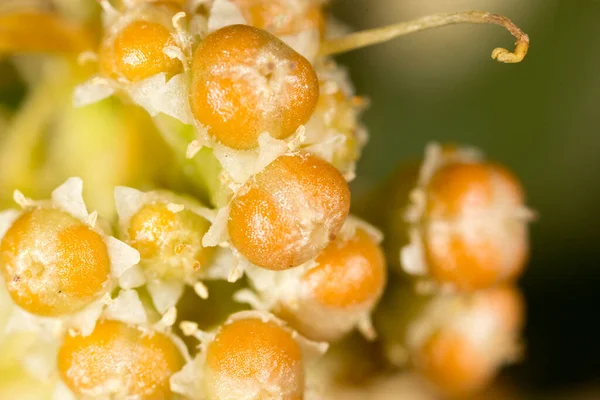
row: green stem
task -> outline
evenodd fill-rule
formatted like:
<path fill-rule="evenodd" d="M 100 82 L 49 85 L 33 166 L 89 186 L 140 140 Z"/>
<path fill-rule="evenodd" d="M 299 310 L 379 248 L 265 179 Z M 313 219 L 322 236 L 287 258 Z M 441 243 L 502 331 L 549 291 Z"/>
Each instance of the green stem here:
<path fill-rule="evenodd" d="M 181 169 L 186 177 L 195 187 L 201 191 L 213 206 L 220 202 L 219 197 L 222 191 L 222 185 L 219 179 L 219 175 L 221 171 L 221 167 L 218 161 L 214 156 L 212 149 L 206 148 L 201 149 L 191 160 L 186 157 L 186 153 L 188 145 L 195 137 L 194 131 L 192 126 L 184 124 L 175 119 L 163 114 L 161 114 L 154 118 L 155 124 L 163 139 L 172 150 Z"/>
<path fill-rule="evenodd" d="M 58 108 L 63 106 L 65 97 L 69 94 L 68 73 L 53 66 L 38 84 L 32 86 L 24 103 L 10 121 L 0 144 L 0 198 L 9 197 L 13 190 L 18 188 L 26 191 L 35 189 L 35 172 L 33 168 L 34 160 L 34 148 L 38 143 L 45 127 Z"/>

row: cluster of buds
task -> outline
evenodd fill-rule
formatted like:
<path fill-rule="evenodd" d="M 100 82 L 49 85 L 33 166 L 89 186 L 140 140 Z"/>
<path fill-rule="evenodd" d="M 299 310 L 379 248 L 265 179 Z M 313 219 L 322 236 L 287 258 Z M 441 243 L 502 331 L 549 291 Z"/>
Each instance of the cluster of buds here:
<path fill-rule="evenodd" d="M 423 162 L 402 168 L 373 198 L 386 199 L 386 208 L 373 209 L 370 199 L 361 207 L 386 234 L 385 248 L 394 278 L 390 279 L 386 297 L 377 311 L 376 326 L 379 332 L 383 351 L 391 364 L 400 367 L 409 366 L 432 383 L 446 396 L 466 395 L 480 389 L 489 383 L 501 366 L 518 359 L 520 352 L 519 338 L 524 319 L 524 301 L 515 283 L 522 272 L 529 253 L 527 225 L 534 215 L 525 205 L 523 189 L 515 176 L 502 166 L 486 161 L 480 151 L 470 148 L 432 144 L 427 147 Z"/>
<path fill-rule="evenodd" d="M 15 119 L 0 155 L 1 166 L 25 154 L 30 160 L 45 124 L 59 119 L 56 149 L 68 142 L 74 153 L 54 152 L 54 160 L 62 166 L 81 149 L 98 154 L 79 137 L 87 115 L 101 126 L 90 129 L 91 143 L 101 143 L 103 123 L 113 117 L 123 127 L 155 153 L 125 157 L 144 178 L 103 171 L 101 163 L 87 172 L 86 191 L 99 176 L 107 188 L 87 197 L 103 212 L 88 212 L 81 178 L 70 178 L 52 192 L 48 200 L 35 201 L 16 190 L 13 198 L 21 209 L 0 213 L 0 285 L 2 325 L 0 347 L 10 346 L 15 337 L 34 335 L 18 357 L 22 367 L 56 399 L 317 399 L 342 396 L 336 376 L 358 357 L 380 359 L 367 364 L 368 376 L 389 369 L 379 363 L 412 370 L 394 372 L 393 383 L 427 379 L 448 395 L 480 389 L 502 363 L 514 357 L 522 319 L 521 300 L 511 287 L 527 258 L 526 222 L 532 214 L 524 207 L 522 189 L 510 172 L 488 163 L 475 151 L 433 145 L 413 177 L 404 174 L 365 208 L 364 220 L 350 214 L 351 195 L 349 185 L 368 134 L 358 119 L 367 102 L 355 94 L 347 75 L 331 56 L 420 30 L 458 23 L 489 23 L 504 26 L 518 39 L 515 52 L 496 48 L 491 57 L 505 63 L 522 61 L 530 39 L 505 17 L 478 11 L 437 15 L 378 29 L 349 34 L 325 17 L 323 0 L 99 0 L 99 11 L 83 3 L 80 8 L 61 0 L 41 0 L 23 8 L 7 6 L 0 23 L 0 53 L 51 53 L 43 62 L 68 73 L 54 84 L 32 73 L 32 100 Z M 0 172 L 0 190 L 27 178 L 25 189 L 43 193 L 47 181 L 58 179 L 62 172 L 46 172 L 43 179 Z M 69 93 L 69 103 L 50 100 L 57 86 Z M 166 157 L 168 173 L 152 165 Z M 365 385 L 366 391 L 378 391 L 377 380 Z M 43 110 L 36 124 L 28 120 L 36 111 Z M 25 144 L 18 134 L 30 130 Z M 19 62 L 31 70 L 31 59 Z M 323 357 L 330 343 L 337 347 Z"/>

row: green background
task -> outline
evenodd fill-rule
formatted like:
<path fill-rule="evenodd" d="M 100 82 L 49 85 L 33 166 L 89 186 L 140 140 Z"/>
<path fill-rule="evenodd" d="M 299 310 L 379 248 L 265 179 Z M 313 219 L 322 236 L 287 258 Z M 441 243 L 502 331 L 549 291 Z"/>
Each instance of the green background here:
<path fill-rule="evenodd" d="M 507 165 L 520 177 L 527 191 L 529 205 L 539 213 L 539 218 L 532 226 L 532 259 L 522 283 L 528 303 L 529 315 L 526 333 L 527 353 L 524 362 L 508 371 L 507 378 L 523 392 L 553 394 L 594 387 L 600 377 L 600 237 L 598 233 L 600 217 L 600 3 L 592 0 L 534 1 L 471 1 L 397 0 L 339 0 L 333 10 L 334 15 L 351 25 L 353 29 L 367 28 L 422 16 L 417 11 L 440 12 L 479 9 L 506 14 L 530 35 L 531 51 L 522 64 L 504 65 L 489 59 L 489 52 L 496 46 L 511 47 L 513 39 L 500 27 L 475 25 L 446 27 L 398 39 L 393 42 L 339 56 L 339 61 L 349 68 L 358 93 L 371 99 L 371 107 L 363 117 L 372 137 L 358 166 L 358 177 L 353 184 L 354 195 L 362 196 L 388 176 L 401 161 L 421 156 L 425 145 L 432 140 L 474 145 L 484 150 L 490 158 Z"/>

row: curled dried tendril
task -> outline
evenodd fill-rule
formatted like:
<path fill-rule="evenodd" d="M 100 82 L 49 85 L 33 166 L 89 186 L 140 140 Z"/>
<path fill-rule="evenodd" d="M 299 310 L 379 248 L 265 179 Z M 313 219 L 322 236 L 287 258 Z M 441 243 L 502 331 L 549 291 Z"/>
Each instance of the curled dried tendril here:
<path fill-rule="evenodd" d="M 466 23 L 477 24 L 493 24 L 505 27 L 517 40 L 515 48 L 512 52 L 504 48 L 495 48 L 492 53 L 492 58 L 503 63 L 518 63 L 522 61 L 528 52 L 529 44 L 529 36 L 526 34 L 509 19 L 503 16 L 482 11 L 462 11 L 464 12 L 433 14 L 429 16 L 384 27 L 362 31 L 337 38 L 327 40 L 322 43 L 320 50 L 320 55 L 332 55 L 384 42 L 405 35 L 429 29 L 450 25 Z"/>

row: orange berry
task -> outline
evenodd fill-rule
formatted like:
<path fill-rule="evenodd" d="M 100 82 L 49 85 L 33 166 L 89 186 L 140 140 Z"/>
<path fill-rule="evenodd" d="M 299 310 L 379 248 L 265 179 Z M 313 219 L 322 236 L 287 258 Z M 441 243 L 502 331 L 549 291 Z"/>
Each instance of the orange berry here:
<path fill-rule="evenodd" d="M 328 245 L 315 259 L 316 265 L 299 278 L 297 296 L 290 296 L 286 293 L 275 308 L 277 314 L 307 338 L 320 341 L 336 341 L 355 328 L 365 316 L 369 314 L 382 294 L 386 281 L 386 267 L 382 249 L 363 229 L 358 228 L 351 237 L 339 237 Z"/>
<path fill-rule="evenodd" d="M 434 175 L 428 187 L 429 201 L 428 205 L 430 217 L 440 217 L 447 218 L 456 217 L 466 213 L 471 209 L 479 210 L 479 209 L 496 205 L 507 205 L 518 206 L 522 204 L 524 199 L 522 188 L 515 177 L 502 167 L 494 164 L 472 163 L 454 163 L 443 167 Z"/>
<path fill-rule="evenodd" d="M 508 286 L 504 285 L 481 292 L 480 297 L 480 307 L 490 307 L 490 313 L 494 314 L 499 321 L 499 326 L 503 331 L 511 333 L 519 332 L 523 326 L 525 318 L 525 301 L 521 292 L 516 288 L 512 286 Z"/>
<path fill-rule="evenodd" d="M 445 321 L 425 339 L 421 348 L 417 350 L 415 361 L 418 370 L 447 395 L 463 395 L 483 388 L 493 377 L 501 365 L 514 358 L 516 348 L 515 341 L 521 329 L 523 321 L 523 300 L 518 290 L 510 286 L 502 286 L 478 292 L 473 295 L 453 298 L 460 303 L 450 301 L 447 305 L 446 314 L 449 318 Z"/>
<path fill-rule="evenodd" d="M 293 34 L 310 29 L 317 29 L 322 36 L 324 34 L 325 26 L 325 21 L 321 7 L 316 1 L 306 0 L 302 2 L 298 2 L 294 0 L 233 0 L 233 3 L 238 6 L 249 24 L 258 28 L 266 30 L 274 35 L 280 36 Z"/>
<path fill-rule="evenodd" d="M 335 308 L 350 308 L 372 302 L 379 298 L 385 285 L 386 273 L 385 258 L 380 247 L 364 230 L 358 229 L 353 237 L 346 240 L 337 240 L 333 242 L 319 254 L 315 261 L 318 265 L 307 272 L 302 279 L 303 283 L 312 293 L 315 298 L 324 306 Z"/>
<path fill-rule="evenodd" d="M 127 232 L 126 242 L 140 252 L 141 263 L 162 278 L 168 278 L 172 277 L 181 278 L 192 277 L 208 264 L 215 249 L 202 247 L 202 238 L 210 226 L 209 222 L 200 216 L 187 209 L 176 212 L 170 210 L 165 202 L 155 202 L 144 205 L 130 220 Z"/>
<path fill-rule="evenodd" d="M 104 38 L 98 55 L 101 74 L 114 79 L 124 78 L 132 82 L 139 81 L 162 72 L 172 75 L 176 74 L 183 68 L 179 59 L 169 57 L 164 51 L 168 46 L 177 46 L 172 34 L 172 30 L 158 21 L 139 19 L 131 22 L 119 30 L 113 35 Z M 158 11 L 173 15 L 176 11 L 173 6 L 165 5 L 161 6 L 153 6 Z"/>
<path fill-rule="evenodd" d="M 254 264 L 271 270 L 280 270 L 297 266 L 315 257 L 336 235 L 341 228 L 348 214 L 350 205 L 350 194 L 348 186 L 341 174 L 330 164 L 312 155 L 306 154 L 292 154 L 279 157 L 248 181 L 231 202 L 228 224 L 228 230 L 231 241 L 238 251 Z"/>
<path fill-rule="evenodd" d="M 316 74 L 309 61 L 274 36 L 265 31 L 245 25 L 232 25 L 220 29 L 208 35 L 199 45 L 195 52 L 192 65 L 191 107 L 194 117 L 208 129 L 208 133 L 223 145 L 236 149 L 250 149 L 258 146 L 258 136 L 265 131 L 275 138 L 287 138 L 311 117 L 318 101 L 319 87 Z"/>
<path fill-rule="evenodd" d="M 149 333 L 117 321 L 102 321 L 89 336 L 66 336 L 58 354 L 58 369 L 61 379 L 77 396 L 94 395 L 112 395 L 116 398 L 129 398 L 158 400 L 167 398 L 171 393 L 169 386 L 169 377 L 184 366 L 184 359 L 179 350 L 169 337 L 161 333 L 155 332 Z"/>
<path fill-rule="evenodd" d="M 108 288 L 110 269 L 110 261 L 106 245 L 101 235 L 67 213 L 53 209 L 37 208 L 25 212 L 13 223 L 6 233 L 0 245 L 0 269 L 13 301 L 22 308 L 31 313 L 44 316 L 55 316 L 73 313 L 80 310 L 104 293 Z"/>
<path fill-rule="evenodd" d="M 528 248 L 526 221 L 516 213 L 523 205 L 524 197 L 522 189 L 515 177 L 503 168 L 492 164 L 474 163 L 453 163 L 443 167 L 434 174 L 427 188 L 427 210 L 422 234 L 431 275 L 435 280 L 444 283 L 451 283 L 460 289 L 471 290 L 488 287 L 500 281 L 512 278 L 519 274 L 527 258 Z"/>
<path fill-rule="evenodd" d="M 418 364 L 419 371 L 447 395 L 451 396 L 462 395 L 483 388 L 491 379 L 495 371 L 495 367 L 483 351 L 475 346 L 466 338 L 454 332 L 440 332 L 429 339 L 421 349 Z"/>
<path fill-rule="evenodd" d="M 246 318 L 227 323 L 219 330 L 214 339 L 206 348 L 205 387 L 209 399 L 241 398 L 266 400 L 271 399 L 282 399 L 291 400 L 302 399 L 304 388 L 304 374 L 301 348 L 291 334 L 274 322 L 270 321 L 265 322 L 257 318 Z"/>

